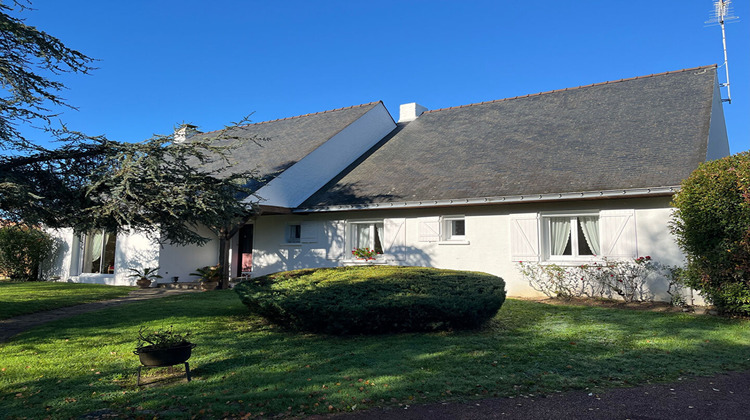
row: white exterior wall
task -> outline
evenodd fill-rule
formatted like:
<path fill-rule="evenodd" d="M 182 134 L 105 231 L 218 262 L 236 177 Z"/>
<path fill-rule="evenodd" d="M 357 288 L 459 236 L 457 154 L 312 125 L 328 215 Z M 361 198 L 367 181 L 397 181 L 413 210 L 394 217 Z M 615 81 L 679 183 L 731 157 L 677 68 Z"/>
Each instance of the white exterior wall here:
<path fill-rule="evenodd" d="M 155 267 L 158 265 L 159 245 L 142 233 L 136 232 L 117 235 L 115 250 L 115 274 L 80 273 L 80 241 L 71 229 L 59 229 L 47 231 L 58 239 L 58 249 L 51 261 L 50 267 L 45 270 L 45 278 L 61 281 L 114 285 L 135 285 L 136 279 L 128 277 L 130 273 L 129 268 Z"/>
<path fill-rule="evenodd" d="M 197 276 L 189 276 L 193 272 L 198 268 L 217 264 L 219 249 L 218 238 L 207 228 L 201 228 L 196 232 L 204 237 L 211 238 L 209 242 L 201 246 L 195 245 L 182 246 L 166 244 L 162 246 L 159 254 L 158 265 L 160 268 L 159 273 L 163 278 L 158 282 L 171 282 L 173 277 L 178 276 L 180 282 L 195 281 L 199 280 Z"/>
<path fill-rule="evenodd" d="M 382 103 L 376 106 L 271 181 L 257 192 L 257 196 L 261 197 L 260 204 L 270 206 L 289 208 L 296 208 L 313 193 L 322 187 L 394 129 L 396 125 Z"/>
<path fill-rule="evenodd" d="M 104 284 L 124 285 L 136 285 L 137 278 L 128 277 L 131 273 L 129 269 L 132 268 L 140 269 L 148 267 L 154 268 L 158 267 L 159 251 L 159 247 L 158 243 L 144 234 L 138 232 L 117 236 L 115 252 L 115 267 L 114 282 L 111 280 L 105 281 Z M 82 277 L 89 276 L 103 276 L 96 274 L 81 274 Z"/>
<path fill-rule="evenodd" d="M 253 236 L 253 276 L 263 275 L 274 272 L 311 267 L 331 267 L 339 265 L 339 259 L 329 259 L 329 252 L 332 243 L 336 240 L 335 236 L 339 232 L 331 232 L 324 227 L 324 222 L 332 218 L 321 215 L 312 216 L 262 216 L 255 220 Z M 303 222 L 314 222 L 318 229 L 317 241 L 297 244 L 288 244 L 285 240 L 287 224 L 298 224 Z"/>
<path fill-rule="evenodd" d="M 163 278 L 158 282 L 171 282 L 173 276 L 178 276 L 181 282 L 196 281 L 197 277 L 188 275 L 200 267 L 214 265 L 218 262 L 218 240 L 209 229 L 203 228 L 198 231 L 202 236 L 212 238 L 208 243 L 202 246 L 191 245 L 187 246 L 161 245 L 144 234 L 136 232 L 118 235 L 115 248 L 115 265 L 114 274 L 80 273 L 80 242 L 71 229 L 47 230 L 58 242 L 57 252 L 43 270 L 45 279 L 54 279 L 59 281 L 134 286 L 137 279 L 129 277 L 131 268 L 160 267 L 159 273 Z"/>
<path fill-rule="evenodd" d="M 255 221 L 253 276 L 293 269 L 358 264 L 351 260 L 350 248 L 339 254 L 331 248 L 340 248 L 345 232 L 345 220 L 405 219 L 404 259 L 399 260 L 391 256 L 386 258 L 388 264 L 410 265 L 486 272 L 504 278 L 509 296 L 542 296 L 539 292 L 533 290 L 517 270 L 517 263 L 511 259 L 510 214 L 539 212 L 609 210 L 634 210 L 638 255 L 649 255 L 656 260 L 665 264 L 675 265 L 683 262 L 683 256 L 667 228 L 670 215 L 669 197 L 643 198 L 524 204 L 428 209 L 381 210 L 283 216 L 262 216 Z M 466 240 L 453 243 L 448 241 L 419 242 L 419 223 L 421 218 L 463 215 L 466 227 Z M 286 225 L 299 223 L 319 225 L 317 241 L 313 243 L 282 244 Z M 665 282 L 660 280 L 655 283 L 652 291 L 658 299 L 667 299 Z M 326 227 L 335 227 L 335 233 Z"/>
<path fill-rule="evenodd" d="M 54 238 L 56 245 L 55 253 L 49 262 L 43 265 L 42 273 L 44 280 L 62 280 L 67 281 L 70 276 L 78 273 L 72 273 L 73 267 L 71 266 L 72 262 L 78 255 L 77 251 L 74 247 L 74 236 L 73 229 L 69 228 L 63 229 L 46 229 L 44 230 Z"/>

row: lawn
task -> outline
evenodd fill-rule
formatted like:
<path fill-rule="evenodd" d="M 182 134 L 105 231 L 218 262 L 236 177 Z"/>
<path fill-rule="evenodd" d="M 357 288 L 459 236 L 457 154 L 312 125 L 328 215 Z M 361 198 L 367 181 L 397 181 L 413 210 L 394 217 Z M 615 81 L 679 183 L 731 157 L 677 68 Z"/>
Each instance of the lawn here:
<path fill-rule="evenodd" d="M 71 418 L 93 413 L 99 416 L 202 418 L 315 414 L 365 409 L 374 406 L 423 403 L 434 401 L 551 393 L 576 389 L 599 389 L 660 381 L 674 381 L 690 375 L 706 375 L 729 370 L 750 369 L 750 325 L 748 321 L 675 313 L 660 313 L 577 306 L 555 306 L 509 299 L 492 322 L 480 331 L 453 333 L 403 334 L 366 337 L 336 337 L 285 332 L 248 313 L 232 290 L 191 294 L 124 305 L 42 326 L 0 345 L 0 403 L 7 418 Z M 139 389 L 134 385 L 138 359 L 132 353 L 140 325 L 192 330 L 197 347 L 190 361 L 195 380 Z"/>
<path fill-rule="evenodd" d="M 5 319 L 20 315 L 43 311 L 90 302 L 111 299 L 125 296 L 136 287 L 120 287 L 101 285 L 46 282 L 0 282 L 0 319 Z"/>

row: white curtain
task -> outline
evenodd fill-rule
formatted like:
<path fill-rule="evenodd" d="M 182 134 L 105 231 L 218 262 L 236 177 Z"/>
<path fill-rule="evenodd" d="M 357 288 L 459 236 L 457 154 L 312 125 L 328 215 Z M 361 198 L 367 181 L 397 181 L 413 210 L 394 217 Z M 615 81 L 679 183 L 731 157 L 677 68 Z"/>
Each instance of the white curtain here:
<path fill-rule="evenodd" d="M 579 217 L 578 220 L 583 232 L 585 239 L 594 255 L 600 255 L 599 223 L 599 218 L 596 216 L 587 216 L 583 217 Z"/>
<path fill-rule="evenodd" d="M 370 248 L 370 229 L 371 225 L 367 224 L 354 224 L 356 233 L 355 235 L 356 239 L 355 248 Z"/>
<path fill-rule="evenodd" d="M 384 223 L 375 223 L 375 240 L 373 246 L 374 250 L 379 253 L 383 253 L 382 237 L 384 239 Z"/>
<path fill-rule="evenodd" d="M 568 218 L 554 217 L 550 219 L 550 229 L 551 251 L 551 255 L 563 255 L 564 250 L 565 250 L 570 239 L 570 219 Z"/>
<path fill-rule="evenodd" d="M 98 273 L 100 267 L 94 267 L 93 263 L 101 257 L 102 251 L 102 246 L 103 232 L 99 231 L 90 236 L 89 245 L 89 252 L 87 258 L 89 264 L 90 272 L 94 273 Z"/>

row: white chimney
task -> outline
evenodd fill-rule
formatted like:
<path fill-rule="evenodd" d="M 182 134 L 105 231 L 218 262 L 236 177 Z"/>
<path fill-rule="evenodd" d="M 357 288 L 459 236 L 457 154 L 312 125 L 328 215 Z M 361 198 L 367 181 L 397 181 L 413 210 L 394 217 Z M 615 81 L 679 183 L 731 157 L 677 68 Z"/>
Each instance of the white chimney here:
<path fill-rule="evenodd" d="M 173 138 L 174 143 L 182 143 L 186 141 L 190 137 L 198 133 L 197 126 L 189 124 L 184 124 L 175 130 Z"/>
<path fill-rule="evenodd" d="M 406 122 L 413 121 L 423 113 L 429 109 L 416 103 L 408 103 L 400 105 L 400 116 L 398 122 Z"/>

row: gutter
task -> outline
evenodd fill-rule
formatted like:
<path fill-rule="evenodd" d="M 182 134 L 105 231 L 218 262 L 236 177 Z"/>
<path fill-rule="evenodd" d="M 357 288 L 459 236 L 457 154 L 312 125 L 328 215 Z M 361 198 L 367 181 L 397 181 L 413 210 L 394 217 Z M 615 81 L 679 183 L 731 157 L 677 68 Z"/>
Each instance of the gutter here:
<path fill-rule="evenodd" d="M 369 203 L 350 205 L 338 205 L 292 209 L 292 213 L 315 213 L 360 210 L 366 210 L 400 208 L 450 207 L 457 206 L 516 203 L 561 201 L 589 199 L 654 196 L 661 196 L 672 195 L 680 190 L 680 186 L 665 186 L 661 187 L 577 192 L 521 195 L 460 199 L 434 200 L 408 201 L 402 202 Z"/>

